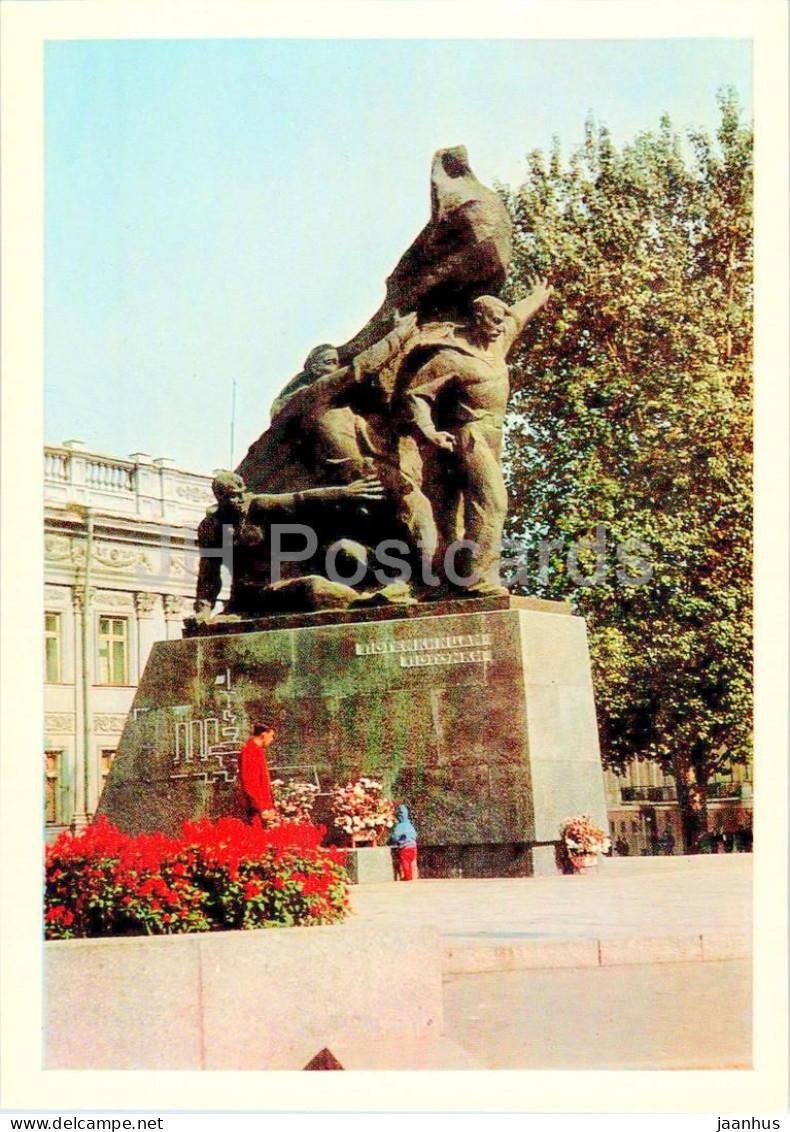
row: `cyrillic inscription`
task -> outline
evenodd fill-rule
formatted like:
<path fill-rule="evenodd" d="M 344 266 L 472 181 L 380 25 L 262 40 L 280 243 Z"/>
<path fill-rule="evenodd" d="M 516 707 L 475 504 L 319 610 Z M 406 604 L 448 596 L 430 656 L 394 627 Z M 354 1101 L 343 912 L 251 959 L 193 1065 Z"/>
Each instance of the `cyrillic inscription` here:
<path fill-rule="evenodd" d="M 493 659 L 491 634 L 481 633 L 418 638 L 396 641 L 375 641 L 355 644 L 355 654 L 361 657 L 398 654 L 400 667 L 408 668 L 466 664 L 487 663 Z"/>

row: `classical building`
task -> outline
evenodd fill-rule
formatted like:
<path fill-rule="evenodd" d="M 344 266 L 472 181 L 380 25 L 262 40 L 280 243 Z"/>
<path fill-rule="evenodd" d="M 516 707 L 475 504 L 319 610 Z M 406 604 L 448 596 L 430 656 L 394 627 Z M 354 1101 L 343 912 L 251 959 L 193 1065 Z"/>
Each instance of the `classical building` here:
<path fill-rule="evenodd" d="M 84 451 L 80 441 L 70 441 L 44 449 L 45 535 L 45 731 L 46 819 L 48 841 L 61 829 L 86 824 L 94 810 L 153 642 L 181 636 L 182 619 L 192 608 L 197 567 L 195 531 L 211 501 L 211 477 L 174 468 L 172 460 L 136 453 L 125 459 Z"/>
<path fill-rule="evenodd" d="M 630 855 L 642 855 L 663 852 L 682 853 L 682 834 L 675 781 L 669 776 L 664 775 L 654 762 L 646 761 L 632 763 L 622 777 L 607 769 L 605 773 L 607 804 L 613 843 L 624 842 Z M 709 830 L 726 835 L 752 827 L 752 766 L 735 766 L 729 775 L 717 775 L 708 785 L 707 807 Z M 671 844 L 667 844 L 667 830 L 671 837 Z"/>
<path fill-rule="evenodd" d="M 45 737 L 46 823 L 49 840 L 61 829 L 86 824 L 94 810 L 153 642 L 180 637 L 183 617 L 192 609 L 197 569 L 196 528 L 212 501 L 211 477 L 174 468 L 171 460 L 134 453 L 127 460 L 84 451 L 79 441 L 66 441 L 62 446 L 45 448 Z M 606 771 L 607 801 L 613 841 L 624 843 L 632 855 L 655 852 L 658 840 L 670 830 L 676 852 L 681 852 L 681 829 L 674 782 L 650 762 L 634 763 L 623 777 Z M 751 768 L 740 767 L 710 783 L 708 807 L 711 828 L 727 834 L 751 823 Z"/>

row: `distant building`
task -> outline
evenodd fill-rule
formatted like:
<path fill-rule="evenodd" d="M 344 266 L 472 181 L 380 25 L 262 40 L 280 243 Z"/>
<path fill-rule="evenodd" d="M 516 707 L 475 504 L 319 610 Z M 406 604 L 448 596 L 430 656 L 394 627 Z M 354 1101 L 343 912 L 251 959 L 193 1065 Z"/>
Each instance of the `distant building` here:
<path fill-rule="evenodd" d="M 45 798 L 48 841 L 62 828 L 82 826 L 91 818 L 120 738 L 126 717 L 154 641 L 181 637 L 183 617 L 191 611 L 198 562 L 194 532 L 212 501 L 211 477 L 175 468 L 171 460 L 135 453 L 126 460 L 85 451 L 80 441 L 68 441 L 59 447 L 46 447 L 44 457 L 45 537 Z"/>
<path fill-rule="evenodd" d="M 630 855 L 643 855 L 669 851 L 666 834 L 669 830 L 673 843 L 672 852 L 678 854 L 683 851 L 681 821 L 674 778 L 663 774 L 655 762 L 645 761 L 632 763 L 622 777 L 608 770 L 604 773 L 612 842 L 625 842 Z M 730 775 L 717 775 L 708 785 L 707 807 L 709 830 L 726 835 L 752 826 L 752 766 L 735 766 Z"/>

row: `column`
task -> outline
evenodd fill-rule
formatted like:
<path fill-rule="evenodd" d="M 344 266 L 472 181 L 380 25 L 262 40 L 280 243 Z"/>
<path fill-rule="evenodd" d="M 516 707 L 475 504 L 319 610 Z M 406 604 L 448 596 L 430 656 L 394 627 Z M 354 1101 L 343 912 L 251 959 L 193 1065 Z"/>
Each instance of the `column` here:
<path fill-rule="evenodd" d="M 76 720 L 74 797 L 75 803 L 72 826 L 76 830 L 83 828 L 90 823 L 92 814 L 90 810 L 96 777 L 96 756 L 93 739 L 92 692 L 94 679 L 93 668 L 94 639 L 92 629 L 92 611 L 96 590 L 92 587 L 74 587 L 72 599 L 75 616 L 75 716 Z"/>
<path fill-rule="evenodd" d="M 156 632 L 155 615 L 160 603 L 160 598 L 158 594 L 147 592 L 136 592 L 134 598 L 137 626 L 137 670 L 136 683 L 140 682 L 152 647 L 156 639 Z"/>
<path fill-rule="evenodd" d="M 72 623 L 74 716 L 75 722 L 74 733 L 73 762 L 69 769 L 72 788 L 72 812 L 68 819 L 69 823 L 73 823 L 76 814 L 85 812 L 84 783 L 84 753 L 83 749 L 84 731 L 83 699 L 82 688 L 83 673 L 82 668 L 82 619 L 84 615 L 83 590 L 75 587 L 71 592 L 73 615 Z"/>
<path fill-rule="evenodd" d="M 182 635 L 182 624 L 184 616 L 184 598 L 180 595 L 164 595 L 164 604 L 166 624 L 166 640 L 179 639 Z"/>

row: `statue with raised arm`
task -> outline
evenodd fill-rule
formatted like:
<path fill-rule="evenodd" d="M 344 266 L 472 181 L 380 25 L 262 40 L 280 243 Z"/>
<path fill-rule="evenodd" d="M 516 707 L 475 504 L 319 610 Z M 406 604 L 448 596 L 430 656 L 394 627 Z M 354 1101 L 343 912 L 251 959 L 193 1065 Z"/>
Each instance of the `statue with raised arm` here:
<path fill-rule="evenodd" d="M 339 540 L 353 548 L 358 561 L 369 561 L 383 542 L 398 542 L 404 549 L 415 595 L 424 600 L 447 595 L 474 597 L 505 594 L 498 574 L 507 501 L 501 466 L 502 434 L 509 391 L 507 355 L 529 320 L 544 306 L 551 292 L 544 281 L 534 281 L 529 297 L 509 307 L 495 296 L 503 285 L 511 255 L 511 222 L 502 200 L 474 178 L 464 146 L 437 151 L 431 167 L 431 218 L 387 280 L 385 304 L 355 338 L 339 348 L 325 342 L 310 351 L 300 372 L 285 385 L 273 403 L 270 427 L 253 443 L 237 470 L 256 500 L 279 498 L 278 508 L 293 511 L 296 499 L 323 489 L 376 483 L 376 495 L 363 491 L 355 507 L 314 506 L 318 552 L 293 570 L 319 594 L 327 551 Z M 248 583 L 235 584 L 230 609 L 262 604 L 239 600 Z M 258 551 L 243 551 L 252 564 Z M 266 602 L 273 599 L 266 582 Z"/>
<path fill-rule="evenodd" d="M 503 529 L 507 506 L 507 496 L 501 464 L 503 431 L 509 393 L 507 357 L 529 321 L 547 302 L 553 291 L 544 280 L 533 280 L 529 296 L 511 306 L 492 296 L 483 296 L 472 301 L 470 319 L 463 325 L 444 323 L 426 326 L 402 366 L 395 408 L 405 432 L 417 440 L 415 476 L 421 480 L 421 492 L 431 503 L 438 532 L 438 542 L 434 552 L 438 572 L 445 575 L 442 592 L 462 591 L 467 597 L 506 594 L 499 575 Z M 445 557 L 449 546 L 464 543 L 449 560 Z"/>

